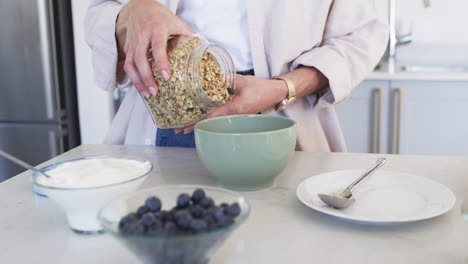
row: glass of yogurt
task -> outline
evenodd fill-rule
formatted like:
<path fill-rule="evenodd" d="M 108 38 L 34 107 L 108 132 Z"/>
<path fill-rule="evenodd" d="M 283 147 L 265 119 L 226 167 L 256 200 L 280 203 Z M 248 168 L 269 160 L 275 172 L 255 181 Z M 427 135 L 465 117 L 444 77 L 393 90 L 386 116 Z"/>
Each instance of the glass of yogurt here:
<path fill-rule="evenodd" d="M 152 169 L 152 163 L 146 160 L 122 157 L 100 156 L 95 157 L 81 157 L 63 161 L 41 168 L 41 171 L 45 171 L 51 178 L 46 177 L 38 173 L 33 173 L 33 181 L 36 188 L 58 204 L 65 210 L 68 223 L 71 229 L 79 233 L 95 233 L 101 231 L 102 228 L 97 218 L 98 211 L 105 204 L 114 198 L 131 192 L 137 189 L 147 177 Z"/>

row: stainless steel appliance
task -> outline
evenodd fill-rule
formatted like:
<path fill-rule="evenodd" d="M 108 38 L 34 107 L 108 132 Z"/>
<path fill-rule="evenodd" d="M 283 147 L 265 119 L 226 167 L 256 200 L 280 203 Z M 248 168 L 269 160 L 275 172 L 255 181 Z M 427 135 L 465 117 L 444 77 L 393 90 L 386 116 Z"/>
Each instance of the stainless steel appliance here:
<path fill-rule="evenodd" d="M 0 0 L 0 137 L 0 148 L 17 156 L 31 164 L 36 165 L 80 144 L 77 111 L 72 25 L 70 0 Z M 0 182 L 25 170 L 0 157 Z"/>

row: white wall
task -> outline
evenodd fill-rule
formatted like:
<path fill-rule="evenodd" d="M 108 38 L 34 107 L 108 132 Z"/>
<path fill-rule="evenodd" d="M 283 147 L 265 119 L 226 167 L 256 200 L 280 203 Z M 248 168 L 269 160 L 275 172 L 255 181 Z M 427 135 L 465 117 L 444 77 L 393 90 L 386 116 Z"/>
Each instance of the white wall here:
<path fill-rule="evenodd" d="M 421 43 L 468 43 L 468 0 L 430 0 L 431 4 L 429 8 L 423 8 L 423 0 L 397 0 L 397 23 L 402 31 L 409 31 L 405 28 L 409 28 L 413 19 L 413 30 L 414 42 Z"/>
<path fill-rule="evenodd" d="M 94 83 L 91 59 L 91 53 L 90 49 L 86 43 L 84 37 L 84 17 L 89 1 L 77 0 L 72 1 L 74 36 L 75 60 L 76 64 L 78 104 L 79 110 L 81 137 L 82 144 L 93 144 L 102 143 L 103 138 L 109 127 L 113 114 L 112 94 L 104 91 L 97 87 Z"/>

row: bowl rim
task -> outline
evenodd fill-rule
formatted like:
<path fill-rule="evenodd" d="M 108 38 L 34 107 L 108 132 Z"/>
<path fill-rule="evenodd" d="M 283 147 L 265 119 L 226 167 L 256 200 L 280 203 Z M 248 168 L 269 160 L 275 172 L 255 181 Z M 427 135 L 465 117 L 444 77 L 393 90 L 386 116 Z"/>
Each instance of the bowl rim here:
<path fill-rule="evenodd" d="M 217 135 L 224 135 L 245 136 L 260 135 L 264 134 L 279 133 L 286 130 L 290 129 L 296 126 L 296 121 L 292 119 L 280 116 L 272 115 L 245 114 L 239 114 L 237 115 L 228 115 L 215 117 L 203 120 L 199 122 L 195 125 L 195 132 L 199 133 L 203 133 Z M 242 118 L 240 117 L 254 118 L 254 117 L 283 119 L 284 120 L 291 121 L 292 123 L 290 126 L 283 128 L 272 130 L 256 132 L 237 133 L 225 132 L 215 132 L 202 129 L 198 127 L 205 123 L 216 120 L 230 118 Z"/>
<path fill-rule="evenodd" d="M 133 238 L 153 240 L 180 240 L 197 239 L 201 237 L 206 237 L 213 236 L 216 234 L 224 232 L 232 231 L 244 223 L 250 215 L 251 211 L 251 206 L 248 200 L 242 195 L 237 192 L 218 187 L 201 185 L 196 185 L 185 184 L 181 185 L 165 185 L 141 189 L 125 195 L 117 197 L 106 203 L 99 211 L 97 215 L 97 218 L 101 225 L 104 231 L 109 233 L 117 237 L 126 238 Z M 163 236 L 161 237 L 149 235 L 139 235 L 123 234 L 118 231 L 116 231 L 108 226 L 112 224 L 103 217 L 104 210 L 113 203 L 119 200 L 127 199 L 143 193 L 157 193 L 157 190 L 164 189 L 180 189 L 185 191 L 188 189 L 194 190 L 200 187 L 208 193 L 211 191 L 219 192 L 223 192 L 239 198 L 246 206 L 245 212 L 241 213 L 234 223 L 224 228 L 212 230 L 207 232 L 188 234 L 181 234 L 170 236 Z"/>
<path fill-rule="evenodd" d="M 66 159 L 46 165 L 38 169 L 46 172 L 52 168 L 52 167 L 56 167 L 68 162 L 72 162 L 80 160 L 95 159 L 110 159 L 108 158 L 122 159 L 138 161 L 142 163 L 148 163 L 149 165 L 148 169 L 143 174 L 133 178 L 115 183 L 97 186 L 75 188 L 71 187 L 58 187 L 45 185 L 37 182 L 38 175 L 37 171 L 32 173 L 33 184 L 41 188 L 55 190 L 79 191 L 80 190 L 91 190 L 105 188 L 119 185 L 131 182 L 146 177 L 153 169 L 153 165 L 151 161 L 145 159 L 132 157 L 107 155 L 98 155 L 96 156 L 83 156 Z"/>

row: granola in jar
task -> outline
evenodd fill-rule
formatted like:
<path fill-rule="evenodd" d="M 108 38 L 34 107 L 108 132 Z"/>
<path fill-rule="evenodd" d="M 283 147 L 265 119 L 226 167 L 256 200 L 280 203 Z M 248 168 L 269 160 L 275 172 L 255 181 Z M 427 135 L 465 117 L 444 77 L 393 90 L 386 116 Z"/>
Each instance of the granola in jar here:
<path fill-rule="evenodd" d="M 189 36 L 181 36 L 169 39 L 167 45 L 168 60 L 172 70 L 171 77 L 166 82 L 162 77 L 157 69 L 153 59 L 150 59 L 153 75 L 159 87 L 159 91 L 155 96 L 151 96 L 145 100 L 154 122 L 160 128 L 175 128 L 182 127 L 193 124 L 202 119 L 213 108 L 227 103 L 232 97 L 235 92 L 235 69 L 231 58 L 225 49 L 217 45 L 208 43 L 199 37 Z"/>

